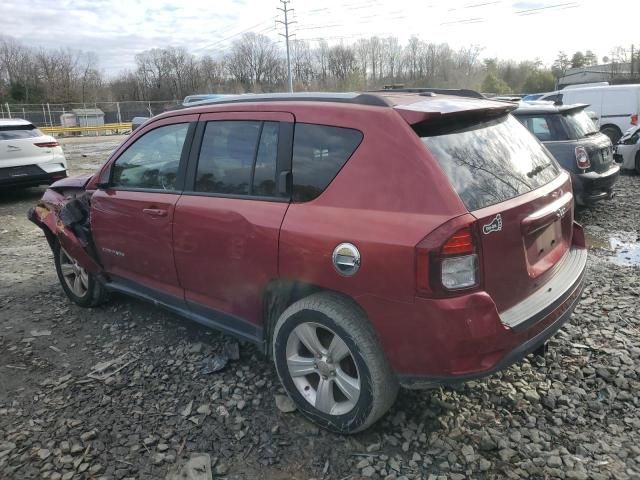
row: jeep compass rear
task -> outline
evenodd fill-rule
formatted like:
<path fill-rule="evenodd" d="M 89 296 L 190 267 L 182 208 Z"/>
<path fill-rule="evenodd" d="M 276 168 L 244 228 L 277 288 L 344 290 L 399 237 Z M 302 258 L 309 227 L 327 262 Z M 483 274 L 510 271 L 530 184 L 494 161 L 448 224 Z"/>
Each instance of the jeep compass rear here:
<path fill-rule="evenodd" d="M 68 297 L 81 306 L 97 306 L 112 290 L 154 302 L 185 317 L 252 342 L 272 357 L 282 384 L 303 414 L 330 430 L 350 434 L 369 427 L 391 407 L 400 385 L 414 389 L 488 375 L 515 362 L 545 342 L 569 317 L 581 294 L 587 255 L 581 227 L 574 222 L 570 179 L 538 141 L 508 113 L 514 107 L 462 91 L 407 93 L 395 91 L 375 94 L 279 94 L 230 97 L 156 116 L 137 129 L 92 178 L 54 183 L 29 217 L 43 229 L 52 248 L 60 281 Z"/>

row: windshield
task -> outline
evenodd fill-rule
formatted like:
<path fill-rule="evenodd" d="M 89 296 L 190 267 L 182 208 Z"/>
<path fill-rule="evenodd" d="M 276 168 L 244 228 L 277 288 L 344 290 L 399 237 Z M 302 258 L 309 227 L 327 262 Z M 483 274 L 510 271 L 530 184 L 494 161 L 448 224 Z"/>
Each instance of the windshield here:
<path fill-rule="evenodd" d="M 590 119 L 585 110 L 578 111 L 573 111 L 563 115 L 566 121 L 566 123 L 570 136 L 570 138 L 576 140 L 598 132 L 598 128 L 595 126 L 594 122 Z"/>
<path fill-rule="evenodd" d="M 558 176 L 561 170 L 551 155 L 513 116 L 508 115 L 497 119 L 480 122 L 460 122 L 442 127 L 426 127 L 416 130 L 423 142 L 438 162 L 467 208 L 471 211 L 489 206 L 523 194 L 543 186 Z"/>

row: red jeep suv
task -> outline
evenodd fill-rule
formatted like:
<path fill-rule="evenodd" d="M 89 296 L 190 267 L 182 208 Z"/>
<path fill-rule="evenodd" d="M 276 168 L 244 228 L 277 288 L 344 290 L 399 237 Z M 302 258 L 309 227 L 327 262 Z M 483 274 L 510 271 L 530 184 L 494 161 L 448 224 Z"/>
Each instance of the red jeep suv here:
<path fill-rule="evenodd" d="M 92 307 L 105 300 L 108 292 L 121 292 L 159 304 L 183 316 L 251 342 L 272 357 L 284 388 L 306 416 L 332 431 L 347 433 L 363 430 L 380 418 L 394 402 L 399 386 L 418 388 L 480 377 L 502 369 L 541 346 L 568 319 L 581 294 L 587 256 L 582 228 L 573 220 L 573 199 L 570 179 L 538 141 L 509 112 L 513 105 L 470 97 L 467 92 L 423 93 L 281 94 L 233 97 L 156 116 L 133 133 L 94 176 L 63 180 L 51 186 L 29 216 L 44 231 L 54 253 L 56 269 L 64 291 L 78 305 Z"/>

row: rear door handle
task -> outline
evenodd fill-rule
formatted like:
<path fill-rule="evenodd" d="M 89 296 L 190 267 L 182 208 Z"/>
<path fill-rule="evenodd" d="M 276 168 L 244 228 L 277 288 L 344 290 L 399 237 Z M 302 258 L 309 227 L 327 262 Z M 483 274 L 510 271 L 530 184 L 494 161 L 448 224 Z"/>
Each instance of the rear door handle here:
<path fill-rule="evenodd" d="M 162 217 L 167 216 L 168 213 L 167 210 L 161 209 L 150 208 L 146 208 L 142 210 L 144 214 L 150 215 L 151 216 Z"/>

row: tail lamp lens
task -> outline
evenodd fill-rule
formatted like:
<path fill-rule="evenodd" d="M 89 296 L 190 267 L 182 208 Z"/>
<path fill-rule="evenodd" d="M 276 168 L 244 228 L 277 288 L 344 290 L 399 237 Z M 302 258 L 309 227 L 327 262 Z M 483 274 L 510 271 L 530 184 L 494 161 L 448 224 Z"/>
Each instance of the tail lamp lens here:
<path fill-rule="evenodd" d="M 43 148 L 51 148 L 59 146 L 59 143 L 55 141 L 51 141 L 53 142 L 44 142 L 34 143 L 34 145 Z"/>
<path fill-rule="evenodd" d="M 469 255 L 457 256 L 443 259 L 441 265 L 441 277 L 442 285 L 449 290 L 453 290 L 467 288 L 477 284 L 477 266 L 478 262 L 476 253 Z"/>
<path fill-rule="evenodd" d="M 590 162 L 588 154 L 584 147 L 579 146 L 575 148 L 575 155 L 578 168 L 585 169 L 590 168 Z"/>
<path fill-rule="evenodd" d="M 635 114 L 631 116 L 631 124 L 633 125 L 637 125 L 638 123 L 638 114 Z"/>

